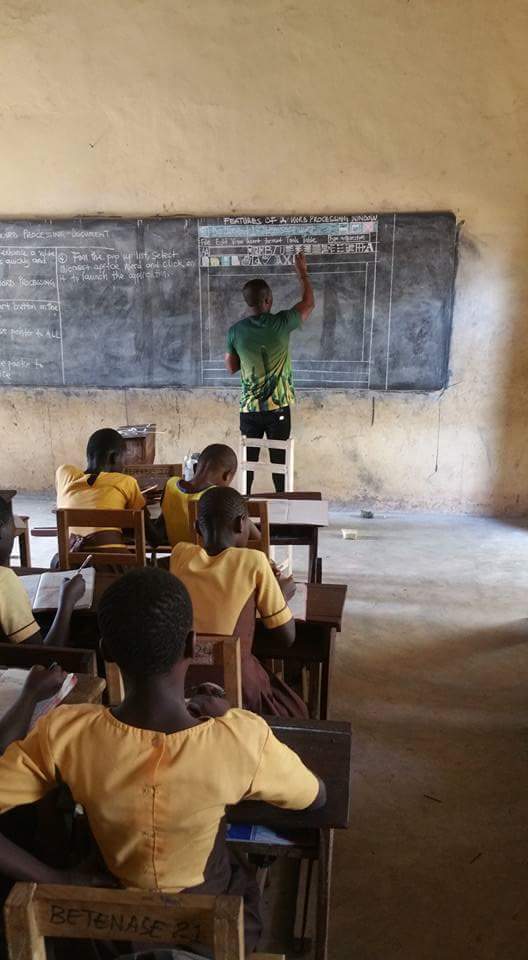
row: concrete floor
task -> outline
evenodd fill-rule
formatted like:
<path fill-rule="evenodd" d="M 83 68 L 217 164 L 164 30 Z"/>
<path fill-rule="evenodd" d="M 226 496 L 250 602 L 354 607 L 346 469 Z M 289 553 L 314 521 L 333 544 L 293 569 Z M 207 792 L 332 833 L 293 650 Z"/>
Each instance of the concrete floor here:
<path fill-rule="evenodd" d="M 397 513 L 365 522 L 346 510 L 333 512 L 331 528 L 321 535 L 324 580 L 349 584 L 345 625 L 339 638 L 331 716 L 353 722 L 353 825 L 336 837 L 330 960 L 521 960 L 528 955 L 528 916 L 526 894 L 528 852 L 527 801 L 528 530 L 490 519 Z M 17 497 L 16 510 L 30 513 L 35 523 L 50 522 L 42 499 Z M 55 548 L 52 541 L 33 541 L 33 562 L 45 564 Z M 341 540 L 341 525 L 358 529 L 358 541 Z"/>

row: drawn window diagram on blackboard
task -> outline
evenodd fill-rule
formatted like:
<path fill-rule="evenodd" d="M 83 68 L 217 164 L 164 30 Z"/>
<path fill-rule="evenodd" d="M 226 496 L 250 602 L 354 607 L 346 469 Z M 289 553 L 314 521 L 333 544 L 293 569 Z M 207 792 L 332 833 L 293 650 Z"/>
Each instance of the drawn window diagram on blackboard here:
<path fill-rule="evenodd" d="M 293 306 L 299 296 L 299 286 L 291 266 L 296 252 L 304 251 L 307 257 L 317 306 L 301 332 L 292 335 L 291 344 L 295 381 L 298 387 L 336 386 L 344 388 L 368 388 L 375 296 L 378 231 L 377 217 L 337 217 L 312 218 L 320 222 L 298 222 L 309 218 L 245 218 L 267 222 L 238 223 L 199 221 L 200 304 L 202 347 L 202 374 L 204 386 L 225 386 L 234 383 L 224 371 L 223 358 L 228 327 L 245 314 L 241 291 L 246 280 L 259 275 L 267 279 L 273 290 L 275 311 Z"/>

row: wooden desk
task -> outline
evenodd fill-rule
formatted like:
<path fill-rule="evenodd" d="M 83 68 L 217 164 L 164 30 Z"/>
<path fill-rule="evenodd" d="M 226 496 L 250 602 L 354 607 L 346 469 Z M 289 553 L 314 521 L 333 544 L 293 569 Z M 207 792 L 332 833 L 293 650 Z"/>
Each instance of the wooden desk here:
<path fill-rule="evenodd" d="M 323 623 L 333 627 L 337 630 L 341 630 L 347 586 L 342 584 L 296 583 L 296 592 L 289 602 L 289 606 L 296 620 L 313 623 Z"/>
<path fill-rule="evenodd" d="M 63 704 L 76 705 L 86 703 L 102 703 L 102 695 L 106 686 L 106 682 L 103 678 L 94 676 L 87 674 L 77 673 L 77 683 L 73 689 L 62 702 Z"/>
<path fill-rule="evenodd" d="M 340 630 L 342 622 L 347 586 L 340 584 L 302 584 L 297 584 L 297 591 L 290 603 L 293 612 L 298 622 L 322 623 Z M 105 590 L 122 575 L 109 572 L 97 571 L 95 579 L 94 601 L 91 607 L 87 610 L 77 610 L 76 614 L 88 616 L 96 614 L 99 601 Z M 39 570 L 22 569 L 23 574 L 43 571 Z"/>
<path fill-rule="evenodd" d="M 268 632 L 263 629 L 255 633 L 254 654 L 263 660 L 279 659 L 285 661 L 300 661 L 308 666 L 310 685 L 309 689 L 308 706 L 310 715 L 324 720 L 328 718 L 336 632 L 341 630 L 342 620 L 347 588 L 345 584 L 298 584 L 298 592 L 291 602 L 296 619 L 296 639 L 293 645 L 286 649 L 274 646 Z M 70 646 L 99 650 L 99 632 L 97 622 L 97 610 L 102 593 L 121 575 L 97 571 L 93 605 L 87 610 L 75 610 L 72 619 Z M 43 630 L 48 630 L 55 613 L 51 611 L 35 613 L 35 618 Z M 15 572 L 20 575 L 41 572 L 43 570 L 18 568 Z"/>
<path fill-rule="evenodd" d="M 277 737 L 297 752 L 308 766 L 324 780 L 327 788 L 327 805 L 319 811 L 308 812 L 283 811 L 261 802 L 244 802 L 228 809 L 228 820 L 232 823 L 247 823 L 267 825 L 278 832 L 286 833 L 294 845 L 254 844 L 235 841 L 236 845 L 246 853 L 259 853 L 267 857 L 292 856 L 300 857 L 308 862 L 308 876 L 305 896 L 309 895 L 312 865 L 315 858 L 318 862 L 316 914 L 315 960 L 326 960 L 328 949 L 328 934 L 330 910 L 330 895 L 333 849 L 333 828 L 347 828 L 349 821 L 351 751 L 351 731 L 349 723 L 321 722 L 276 719 L 270 723 Z M 305 915 L 304 902 L 300 914 Z M 304 936 L 304 921 L 300 933 Z"/>
<path fill-rule="evenodd" d="M 181 477 L 183 473 L 182 463 L 171 464 L 137 463 L 130 463 L 123 468 L 124 473 L 134 477 L 138 483 L 140 490 L 146 490 L 154 486 L 156 488 L 145 494 L 146 501 L 150 505 L 155 503 L 159 505 L 167 482 L 172 476 Z"/>
<path fill-rule="evenodd" d="M 122 575 L 96 571 L 94 594 L 94 599 L 91 607 L 87 609 L 75 609 L 72 614 L 71 627 L 71 638 L 70 647 L 78 651 L 85 646 L 90 653 L 98 649 L 99 637 L 97 622 L 97 613 L 98 603 L 102 595 L 108 586 Z M 48 632 L 57 611 L 53 609 L 34 612 L 35 620 L 44 632 Z M 17 576 L 35 575 L 48 572 L 48 568 L 17 567 L 13 569 Z M 65 577 L 70 575 L 75 571 L 64 571 Z M 62 648 L 47 648 L 42 649 L 61 649 Z"/>
<path fill-rule="evenodd" d="M 306 830 L 312 828 L 347 828 L 349 822 L 351 755 L 351 725 L 345 722 L 303 720 L 274 718 L 269 720 L 269 724 L 277 738 L 294 750 L 312 771 L 325 781 L 327 789 L 327 804 L 318 811 L 286 811 L 261 802 L 246 801 L 228 809 L 227 816 L 229 823 L 248 823 L 268 825 L 276 830 Z"/>
<path fill-rule="evenodd" d="M 25 669 L 29 669 L 36 664 L 48 667 L 56 661 L 66 672 L 77 673 L 78 683 L 64 701 L 66 703 L 102 703 L 102 694 L 106 686 L 105 680 L 97 675 L 97 663 L 95 650 L 65 647 L 46 646 L 41 644 L 20 644 L 0 643 L 0 663 L 4 666 Z"/>
<path fill-rule="evenodd" d="M 14 513 L 12 501 L 17 494 L 17 490 L 2 490 L 0 492 L 0 497 L 10 504 L 15 525 L 15 539 L 18 539 L 19 547 L 20 564 L 23 566 L 31 566 L 30 541 L 30 529 L 29 518 L 26 516 L 19 516 Z"/>
<path fill-rule="evenodd" d="M 323 500 L 280 499 L 267 499 L 270 528 L 270 542 L 272 546 L 278 545 L 293 546 L 308 546 L 309 550 L 308 578 L 310 582 L 315 582 L 321 579 L 321 569 L 318 560 L 318 528 L 328 526 L 329 522 L 328 511 L 328 502 Z M 258 495 L 254 495 L 254 499 L 258 499 Z"/>
<path fill-rule="evenodd" d="M 310 716 L 324 720 L 328 718 L 336 635 L 341 629 L 347 589 L 345 584 L 297 584 L 296 593 L 289 604 L 296 619 L 296 638 L 294 644 L 287 649 L 273 644 L 273 639 L 265 628 L 257 629 L 253 649 L 256 656 L 262 660 L 283 660 L 287 674 L 288 662 L 300 662 L 307 667 L 309 687 L 308 696 L 308 708 Z"/>
<path fill-rule="evenodd" d="M 336 632 L 341 630 L 347 588 L 344 584 L 310 584 L 298 586 L 300 597 L 295 596 L 292 601 L 293 612 L 302 614 L 296 621 L 296 639 L 293 645 L 286 649 L 273 646 L 266 630 L 257 631 L 254 644 L 254 654 L 263 660 L 278 659 L 284 661 L 287 667 L 289 661 L 301 662 L 307 666 L 309 681 L 308 708 L 311 716 L 326 720 L 329 711 Z M 102 594 L 120 575 L 97 571 L 95 583 L 94 600 L 91 609 L 73 611 L 71 646 L 84 646 L 96 650 L 99 644 L 99 632 L 97 622 L 97 608 Z M 49 630 L 50 613 L 36 614 L 37 621 Z M 296 611 L 296 605 L 304 608 L 304 617 L 302 609 Z"/>
<path fill-rule="evenodd" d="M 67 672 L 81 673 L 97 678 L 97 661 L 95 651 L 91 649 L 49 646 L 41 644 L 14 644 L 3 642 L 0 646 L 0 662 L 3 666 L 27 669 L 36 664 L 49 668 L 55 661 Z"/>
<path fill-rule="evenodd" d="M 267 504 L 270 529 L 270 545 L 275 546 L 309 546 L 308 580 L 313 583 L 321 580 L 321 567 L 318 558 L 318 533 L 320 527 L 328 526 L 328 502 L 320 500 L 283 499 L 269 498 L 255 494 L 249 499 L 256 500 L 264 500 Z M 149 504 L 149 512 L 152 520 L 158 519 L 160 513 L 159 505 Z M 170 553 L 172 549 L 169 545 L 164 544 L 156 546 L 155 551 L 159 553 Z"/>

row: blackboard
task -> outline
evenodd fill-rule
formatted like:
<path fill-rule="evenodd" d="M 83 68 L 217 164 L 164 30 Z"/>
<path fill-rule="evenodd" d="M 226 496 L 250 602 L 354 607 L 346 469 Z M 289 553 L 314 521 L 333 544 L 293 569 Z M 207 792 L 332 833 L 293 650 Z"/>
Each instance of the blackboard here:
<path fill-rule="evenodd" d="M 456 255 L 456 220 L 452 213 L 205 218 L 97 219 L 0 222 L 0 381 L 1 385 L 126 387 L 189 386 L 233 387 L 237 382 L 224 374 L 223 361 L 227 328 L 245 314 L 240 288 L 252 276 L 266 276 L 274 292 L 274 309 L 292 306 L 300 290 L 292 266 L 294 252 L 305 250 L 316 295 L 316 310 L 303 329 L 291 337 L 296 386 L 303 388 L 351 388 L 385 390 L 439 390 L 447 385 Z"/>

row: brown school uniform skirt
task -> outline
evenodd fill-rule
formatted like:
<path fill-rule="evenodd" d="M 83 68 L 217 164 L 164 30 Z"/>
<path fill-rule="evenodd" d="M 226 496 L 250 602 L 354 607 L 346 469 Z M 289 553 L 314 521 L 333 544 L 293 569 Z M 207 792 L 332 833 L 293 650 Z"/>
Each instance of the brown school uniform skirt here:
<path fill-rule="evenodd" d="M 256 623 L 256 603 L 253 595 L 241 611 L 233 635 L 241 638 L 242 681 L 243 699 L 245 708 L 262 716 L 273 716 L 285 718 L 307 718 L 308 714 L 306 706 L 298 694 L 276 675 L 266 669 L 252 652 Z"/>
<path fill-rule="evenodd" d="M 269 671 L 265 667 L 252 652 L 256 620 L 256 605 L 253 595 L 243 607 L 232 635 L 241 639 L 241 664 L 243 704 L 244 708 L 261 716 L 304 719 L 308 717 L 306 705 L 294 690 L 278 677 Z M 199 663 L 190 667 L 188 678 L 191 686 L 210 680 L 222 684 L 222 672 L 212 671 L 210 667 L 202 670 Z"/>

